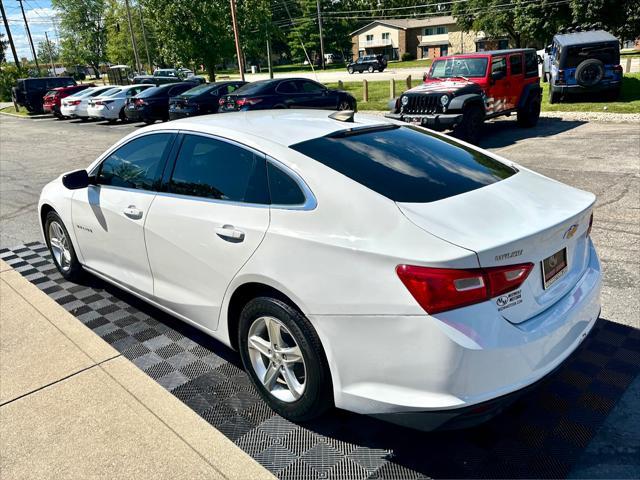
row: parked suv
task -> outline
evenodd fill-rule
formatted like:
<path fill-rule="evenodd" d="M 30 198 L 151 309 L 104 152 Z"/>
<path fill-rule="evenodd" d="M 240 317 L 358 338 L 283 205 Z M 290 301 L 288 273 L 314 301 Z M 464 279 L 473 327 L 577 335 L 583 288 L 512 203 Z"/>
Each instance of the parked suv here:
<path fill-rule="evenodd" d="M 614 98 L 618 98 L 621 88 L 623 71 L 620 62 L 620 48 L 618 39 L 606 31 L 599 30 L 555 35 L 550 50 L 550 82 L 549 95 L 550 103 L 557 103 L 565 95 L 575 93 L 608 92 Z"/>
<path fill-rule="evenodd" d="M 12 98 L 15 103 L 26 108 L 29 112 L 33 113 L 42 112 L 43 108 L 43 98 L 47 92 L 55 88 L 76 85 L 75 79 L 69 77 L 43 77 L 39 78 L 25 78 L 17 80 L 17 84 L 12 90 Z"/>
<path fill-rule="evenodd" d="M 387 66 L 387 62 L 386 58 L 382 55 L 369 55 L 358 58 L 355 62 L 352 62 L 347 65 L 347 70 L 349 74 L 353 74 L 355 72 L 359 72 L 361 73 L 365 71 L 372 73 L 376 70 L 382 73 Z"/>
<path fill-rule="evenodd" d="M 518 124 L 523 127 L 533 127 L 539 119 L 542 92 L 539 82 L 538 61 L 535 49 L 513 49 L 440 57 L 434 61 L 429 72 L 425 75 L 423 84 L 405 92 L 397 99 L 391 112 L 387 117 L 439 130 L 452 129 L 457 136 L 473 143 L 478 142 L 483 122 L 490 118 L 517 113 Z"/>

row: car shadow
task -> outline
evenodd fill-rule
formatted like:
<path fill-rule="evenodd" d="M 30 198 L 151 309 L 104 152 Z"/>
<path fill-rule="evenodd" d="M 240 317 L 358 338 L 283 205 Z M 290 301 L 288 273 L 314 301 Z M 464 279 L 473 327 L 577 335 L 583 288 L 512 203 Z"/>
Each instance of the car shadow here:
<path fill-rule="evenodd" d="M 549 375 L 494 418 L 477 427 L 461 430 L 425 432 L 395 425 L 364 415 L 333 409 L 316 420 L 297 424 L 312 434 L 321 436 L 327 442 L 337 441 L 356 449 L 366 449 L 368 461 L 378 461 L 382 467 L 376 471 L 378 478 L 415 478 L 416 474 L 437 478 L 532 478 L 565 477 L 582 454 L 602 423 L 640 372 L 640 330 L 600 318 L 589 335 L 576 351 L 553 373 Z M 98 290 L 105 290 L 132 307 L 145 313 L 240 369 L 242 365 L 237 353 L 206 334 L 112 285 L 92 276 L 87 276 L 85 285 Z"/>
<path fill-rule="evenodd" d="M 586 123 L 585 121 L 571 120 L 564 120 L 559 117 L 541 117 L 535 127 L 527 128 L 523 128 L 519 127 L 514 117 L 507 119 L 494 120 L 485 123 L 482 133 L 480 141 L 478 145 L 483 148 L 499 148 L 508 146 L 525 139 L 550 137 L 578 127 Z"/>

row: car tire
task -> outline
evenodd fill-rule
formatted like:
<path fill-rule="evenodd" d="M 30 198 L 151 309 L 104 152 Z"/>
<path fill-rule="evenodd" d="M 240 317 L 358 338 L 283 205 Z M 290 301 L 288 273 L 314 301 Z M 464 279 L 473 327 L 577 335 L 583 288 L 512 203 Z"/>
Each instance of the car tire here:
<path fill-rule="evenodd" d="M 591 58 L 583 61 L 576 67 L 575 74 L 576 81 L 580 86 L 589 87 L 596 85 L 601 82 L 605 74 L 605 69 L 602 60 Z"/>
<path fill-rule="evenodd" d="M 354 69 L 352 67 L 348 67 L 347 70 L 347 71 L 349 74 L 353 74 L 354 73 Z"/>
<path fill-rule="evenodd" d="M 84 271 L 78 260 L 68 232 L 63 222 L 57 213 L 52 210 L 47 214 L 44 224 L 44 230 L 46 243 L 54 263 L 60 274 L 66 279 L 70 281 L 77 281 L 82 278 Z"/>
<path fill-rule="evenodd" d="M 239 326 L 239 350 L 244 367 L 261 396 L 272 409 L 282 416 L 292 421 L 303 421 L 316 418 L 333 406 L 332 384 L 328 363 L 320 341 L 312 325 L 301 312 L 286 302 L 279 299 L 268 297 L 258 297 L 248 302 L 241 312 Z M 275 342 L 269 341 L 274 336 Z"/>
<path fill-rule="evenodd" d="M 454 134 L 455 136 L 472 144 L 476 144 L 479 142 L 484 122 L 484 112 L 481 106 L 477 104 L 473 104 L 464 108 L 463 113 L 463 121 L 454 128 Z"/>
<path fill-rule="evenodd" d="M 539 95 L 530 95 L 527 99 L 523 107 L 518 109 L 517 114 L 517 121 L 519 126 L 526 128 L 534 127 L 538 122 L 540 114 L 541 104 Z"/>
<path fill-rule="evenodd" d="M 119 113 L 119 119 L 120 119 L 122 123 L 127 123 L 128 121 L 127 117 L 126 117 L 124 108 L 123 106 Z"/>
<path fill-rule="evenodd" d="M 561 96 L 560 92 L 554 91 L 554 90 L 551 84 L 549 90 L 549 103 L 551 104 L 555 104 L 560 102 Z"/>
<path fill-rule="evenodd" d="M 151 119 L 144 119 L 143 122 L 147 125 L 151 125 L 155 123 L 155 120 Z"/>
<path fill-rule="evenodd" d="M 373 66 L 369 66 L 367 70 L 369 73 L 373 73 L 374 72 L 374 68 Z"/>

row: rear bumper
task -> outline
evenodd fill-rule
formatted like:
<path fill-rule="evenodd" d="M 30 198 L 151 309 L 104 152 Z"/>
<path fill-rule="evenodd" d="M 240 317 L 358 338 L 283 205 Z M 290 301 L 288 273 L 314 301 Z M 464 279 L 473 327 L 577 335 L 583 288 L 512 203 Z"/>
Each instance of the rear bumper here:
<path fill-rule="evenodd" d="M 613 80 L 609 81 L 603 81 L 596 85 L 588 87 L 576 84 L 574 85 L 552 85 L 553 92 L 558 92 L 562 94 L 573 94 L 598 92 L 612 90 L 617 89 L 621 87 L 622 81 L 620 80 Z"/>
<path fill-rule="evenodd" d="M 130 110 L 132 109 L 125 108 L 124 113 L 125 111 L 125 116 L 128 120 L 135 121 L 140 121 L 144 120 L 145 116 L 143 111 L 141 110 L 136 109 Z"/>
<path fill-rule="evenodd" d="M 174 120 L 184 118 L 191 117 L 199 115 L 199 113 L 195 110 L 181 110 L 177 111 L 169 110 L 169 118 L 170 120 Z"/>
<path fill-rule="evenodd" d="M 463 118 L 463 114 L 403 114 L 387 113 L 385 117 L 409 123 L 416 124 L 438 130 L 439 129 L 452 129 L 461 122 Z"/>
<path fill-rule="evenodd" d="M 499 412 L 515 398 L 510 395 L 536 383 L 562 364 L 581 343 L 594 326 L 600 311 L 601 270 L 597 255 L 591 243 L 587 269 L 569 292 L 549 308 L 521 324 L 514 324 L 495 314 L 495 304 L 491 301 L 435 315 L 393 316 L 309 316 L 321 339 L 329 360 L 334 388 L 334 399 L 337 407 L 422 429 L 453 428 L 480 422 Z"/>

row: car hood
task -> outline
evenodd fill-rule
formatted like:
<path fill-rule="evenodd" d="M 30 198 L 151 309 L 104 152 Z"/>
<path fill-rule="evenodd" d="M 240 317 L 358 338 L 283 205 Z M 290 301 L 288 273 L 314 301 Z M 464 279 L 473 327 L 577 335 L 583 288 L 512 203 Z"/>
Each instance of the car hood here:
<path fill-rule="evenodd" d="M 431 93 L 452 94 L 460 95 L 470 93 L 477 93 L 481 91 L 480 87 L 474 82 L 456 78 L 456 79 L 437 80 L 429 79 L 424 83 L 413 88 L 405 92 L 405 94 L 427 94 Z"/>

